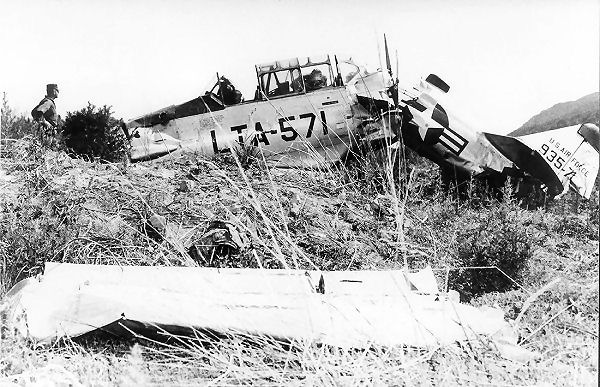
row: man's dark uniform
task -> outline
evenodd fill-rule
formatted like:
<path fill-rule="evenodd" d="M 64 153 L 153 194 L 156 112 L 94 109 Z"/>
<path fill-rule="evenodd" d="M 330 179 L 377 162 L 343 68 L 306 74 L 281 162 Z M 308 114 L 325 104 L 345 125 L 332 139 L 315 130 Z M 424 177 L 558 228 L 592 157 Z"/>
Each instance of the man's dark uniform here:
<path fill-rule="evenodd" d="M 49 84 L 46 86 L 47 94 L 31 112 L 32 116 L 36 122 L 40 123 L 42 133 L 46 136 L 56 136 L 59 122 L 59 116 L 57 112 L 52 91 L 58 89 L 57 84 Z"/>
<path fill-rule="evenodd" d="M 57 140 L 58 126 L 60 122 L 60 117 L 56 111 L 56 105 L 53 100 L 58 96 L 58 85 L 51 83 L 46 86 L 46 95 L 31 112 L 31 116 L 39 125 L 37 129 L 37 134 L 42 145 L 53 147 L 56 143 Z"/>

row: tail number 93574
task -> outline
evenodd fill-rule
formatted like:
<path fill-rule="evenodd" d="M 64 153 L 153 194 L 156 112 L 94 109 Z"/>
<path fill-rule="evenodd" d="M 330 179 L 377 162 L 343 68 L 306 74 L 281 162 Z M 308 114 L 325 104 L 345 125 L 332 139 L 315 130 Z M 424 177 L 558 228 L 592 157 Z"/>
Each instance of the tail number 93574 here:
<path fill-rule="evenodd" d="M 550 164 L 561 171 L 565 171 L 565 164 L 566 160 L 561 156 L 559 156 L 557 152 L 549 147 L 550 146 L 546 144 L 542 144 L 540 148 L 540 152 Z M 564 176 L 568 178 L 571 178 L 575 176 L 576 172 L 569 166 L 568 168 L 569 170 Z"/>

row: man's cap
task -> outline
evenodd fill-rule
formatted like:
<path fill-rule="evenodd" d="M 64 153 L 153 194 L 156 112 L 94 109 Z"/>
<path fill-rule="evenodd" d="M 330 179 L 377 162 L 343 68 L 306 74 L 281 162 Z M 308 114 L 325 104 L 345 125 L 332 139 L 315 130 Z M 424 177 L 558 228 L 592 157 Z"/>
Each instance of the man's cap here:
<path fill-rule="evenodd" d="M 58 92 L 58 88 L 57 84 L 47 84 L 46 87 L 47 92 L 50 92 L 52 90 L 57 90 Z"/>

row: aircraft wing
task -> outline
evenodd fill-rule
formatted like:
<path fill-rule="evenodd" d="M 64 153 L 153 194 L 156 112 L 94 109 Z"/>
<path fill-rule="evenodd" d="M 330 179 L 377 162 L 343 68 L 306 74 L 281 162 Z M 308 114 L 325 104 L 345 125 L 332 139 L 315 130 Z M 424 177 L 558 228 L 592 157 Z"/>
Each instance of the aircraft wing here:
<path fill-rule="evenodd" d="M 165 332 L 201 337 L 235 333 L 270 337 L 295 342 L 314 342 L 346 348 L 368 348 L 372 346 L 397 346 L 434 347 L 459 341 L 480 341 L 482 337 L 499 340 L 498 344 L 516 345 L 516 335 L 500 309 L 480 308 L 454 301 L 448 293 L 438 291 L 434 273 L 430 267 L 414 274 L 401 271 L 347 271 L 325 272 L 298 270 L 277 270 L 183 267 L 84 265 L 47 262 L 43 277 L 23 280 L 8 292 L 0 312 L 10 331 L 36 341 L 51 342 L 60 337 L 75 337 L 98 330 L 128 337 L 134 332 L 165 339 Z"/>

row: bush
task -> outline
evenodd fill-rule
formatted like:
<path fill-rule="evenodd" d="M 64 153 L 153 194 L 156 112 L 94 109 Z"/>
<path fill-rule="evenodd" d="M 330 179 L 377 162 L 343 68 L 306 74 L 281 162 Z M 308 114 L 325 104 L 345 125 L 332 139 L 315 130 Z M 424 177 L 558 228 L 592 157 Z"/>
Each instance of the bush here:
<path fill-rule="evenodd" d="M 556 221 L 552 225 L 552 231 L 560 235 L 570 237 L 584 239 L 582 238 L 598 239 L 598 228 L 589 217 L 568 214 L 563 216 L 557 217 Z"/>
<path fill-rule="evenodd" d="M 112 118 L 111 107 L 105 106 L 98 109 L 89 102 L 87 107 L 74 113 L 68 112 L 62 130 L 62 140 L 66 148 L 76 156 L 96 160 L 111 162 L 121 161 L 128 157 L 129 151 L 129 142 L 120 126 L 123 124 L 123 120 Z"/>
<path fill-rule="evenodd" d="M 24 200 L 17 203 L 6 204 L 7 208 L 0 215 L 0 262 L 2 267 L 0 271 L 0 296 L 21 279 L 40 273 L 46 261 L 53 260 L 59 260 L 62 255 L 62 247 L 78 233 L 74 223 L 74 216 L 72 208 L 75 204 L 73 199 L 62 193 L 51 191 L 39 198 Z"/>
<path fill-rule="evenodd" d="M 3 94 L 0 123 L 1 124 L 0 131 L 2 138 L 19 139 L 34 133 L 35 123 L 29 118 L 23 115 L 17 115 L 8 104 L 6 93 Z"/>
<path fill-rule="evenodd" d="M 494 269 L 467 269 L 455 271 L 450 277 L 451 286 L 458 291 L 468 300 L 477 295 L 495 291 L 506 291 L 517 287 L 514 281 L 521 284 L 527 271 L 529 261 L 532 256 L 531 238 L 527 235 L 525 226 L 511 215 L 507 206 L 499 206 L 484 212 L 478 222 L 473 222 L 474 226 L 459 231 L 457 237 L 459 244 L 457 250 L 458 265 L 462 267 L 482 267 L 497 266 L 501 271 Z"/>

